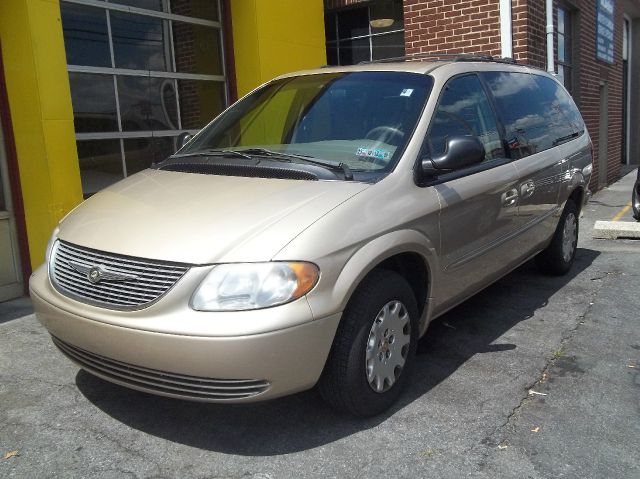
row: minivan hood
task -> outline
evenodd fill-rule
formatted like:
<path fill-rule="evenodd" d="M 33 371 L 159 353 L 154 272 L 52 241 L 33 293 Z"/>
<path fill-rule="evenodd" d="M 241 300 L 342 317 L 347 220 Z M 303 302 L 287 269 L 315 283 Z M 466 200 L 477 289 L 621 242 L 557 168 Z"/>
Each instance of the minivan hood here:
<path fill-rule="evenodd" d="M 310 181 L 220 176 L 162 171 L 149 169 L 120 181 L 91 197 L 65 218 L 60 227 L 59 237 L 63 240 L 93 249 L 137 257 L 195 264 L 206 264 L 222 262 L 241 262 L 268 261 L 291 240 L 314 222 L 337 206 L 368 187 L 366 183 L 338 181 Z"/>

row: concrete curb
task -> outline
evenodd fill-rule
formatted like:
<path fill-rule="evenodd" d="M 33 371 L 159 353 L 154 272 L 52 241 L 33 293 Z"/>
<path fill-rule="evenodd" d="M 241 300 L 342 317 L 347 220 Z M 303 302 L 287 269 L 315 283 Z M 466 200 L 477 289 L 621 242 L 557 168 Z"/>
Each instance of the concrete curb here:
<path fill-rule="evenodd" d="M 593 239 L 610 239 L 625 238 L 640 239 L 640 222 L 636 223 L 632 222 L 604 221 L 596 221 L 594 226 L 593 235 Z"/>

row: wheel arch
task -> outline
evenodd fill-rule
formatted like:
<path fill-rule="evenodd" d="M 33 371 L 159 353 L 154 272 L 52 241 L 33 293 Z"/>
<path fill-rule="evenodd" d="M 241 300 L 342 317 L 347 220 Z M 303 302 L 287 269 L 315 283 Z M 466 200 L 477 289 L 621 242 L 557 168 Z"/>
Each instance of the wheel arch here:
<path fill-rule="evenodd" d="M 396 272 L 404 277 L 410 286 L 418 304 L 419 313 L 420 335 L 426 330 L 429 314 L 429 306 L 434 276 L 437 269 L 437 259 L 435 247 L 427 237 L 414 230 L 401 230 L 389 233 L 369 242 L 352 255 L 342 269 L 336 280 L 332 290 L 334 304 L 340 304 L 340 310 L 343 311 L 353 294 L 371 272 L 375 270 L 384 269 Z"/>
<path fill-rule="evenodd" d="M 567 200 L 572 200 L 576 206 L 578 210 L 579 215 L 584 205 L 585 195 L 586 194 L 584 186 L 581 184 L 579 184 L 572 189 L 571 189 Z"/>

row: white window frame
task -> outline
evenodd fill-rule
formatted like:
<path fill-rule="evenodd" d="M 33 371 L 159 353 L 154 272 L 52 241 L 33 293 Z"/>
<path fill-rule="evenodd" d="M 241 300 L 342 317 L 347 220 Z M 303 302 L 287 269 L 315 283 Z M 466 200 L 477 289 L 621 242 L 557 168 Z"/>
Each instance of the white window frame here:
<path fill-rule="evenodd" d="M 334 18 L 336 35 L 334 39 L 326 41 L 326 46 L 336 46 L 336 54 L 339 66 L 343 66 L 340 62 L 340 43 L 360 39 L 369 39 L 369 61 L 373 61 L 373 38 L 376 37 L 388 35 L 405 31 L 404 28 L 388 31 L 377 33 L 372 33 L 371 20 L 371 10 L 369 6 L 365 5 L 357 8 L 367 8 L 367 12 L 368 34 L 350 37 L 341 39 L 339 35 L 338 20 L 338 15 L 342 10 L 335 10 L 328 12 L 335 17 Z"/>
<path fill-rule="evenodd" d="M 111 67 L 101 67 L 67 64 L 67 73 L 86 73 L 108 75 L 112 76 L 114 86 L 118 132 L 88 132 L 75 134 L 76 141 L 97 140 L 119 140 L 122 169 L 124 177 L 128 176 L 125 156 L 124 139 L 132 139 L 162 137 L 174 137 L 185 131 L 191 134 L 197 133 L 199 129 L 192 129 L 186 130 L 182 128 L 179 93 L 177 80 L 197 80 L 224 83 L 224 96 L 225 106 L 229 104 L 229 94 L 227 78 L 223 31 L 221 22 L 135 7 L 99 0 L 61 0 L 61 4 L 73 4 L 98 8 L 106 11 L 107 32 Z M 115 63 L 110 11 L 129 13 L 172 21 L 176 21 L 195 25 L 212 27 L 218 30 L 222 71 L 222 75 L 183 73 L 176 72 L 175 56 L 172 27 L 168 24 L 168 40 L 172 62 L 173 72 L 116 68 Z M 118 93 L 117 78 L 123 76 L 162 78 L 174 80 L 174 90 L 176 94 L 176 109 L 178 117 L 178 129 L 146 131 L 122 131 L 120 100 Z M 218 0 L 218 18 L 222 19 L 221 1 Z M 166 9 L 168 10 L 168 0 L 163 0 Z"/>

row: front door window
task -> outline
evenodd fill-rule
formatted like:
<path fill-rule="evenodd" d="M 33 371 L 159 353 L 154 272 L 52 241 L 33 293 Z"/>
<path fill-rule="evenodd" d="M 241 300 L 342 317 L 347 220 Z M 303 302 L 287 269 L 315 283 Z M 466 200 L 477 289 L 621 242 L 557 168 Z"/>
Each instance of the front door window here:
<path fill-rule="evenodd" d="M 479 79 L 476 75 L 466 75 L 451 80 L 446 86 L 432 121 L 427 139 L 432 158 L 439 156 L 445 152 L 446 143 L 448 138 L 454 136 L 475 136 L 481 141 L 485 148 L 485 161 L 504 157 L 504 151 L 498 131 L 496 119 L 486 94 Z"/>

